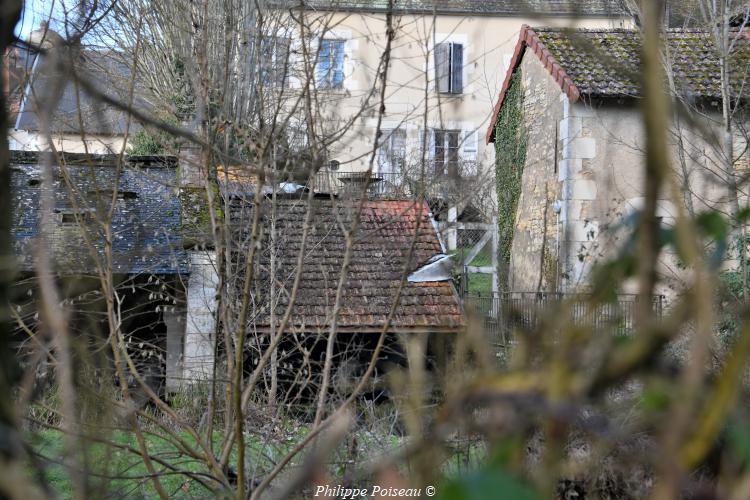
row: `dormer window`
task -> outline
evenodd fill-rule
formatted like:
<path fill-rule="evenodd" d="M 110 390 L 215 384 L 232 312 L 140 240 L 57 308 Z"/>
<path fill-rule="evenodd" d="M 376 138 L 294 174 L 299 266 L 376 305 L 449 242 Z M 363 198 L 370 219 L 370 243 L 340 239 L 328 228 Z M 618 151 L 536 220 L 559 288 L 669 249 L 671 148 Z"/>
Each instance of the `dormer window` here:
<path fill-rule="evenodd" d="M 78 211 L 71 209 L 55 209 L 55 214 L 57 214 L 59 222 L 63 225 L 75 225 L 79 223 L 87 223 L 91 221 L 93 216 L 92 211 L 83 209 Z"/>

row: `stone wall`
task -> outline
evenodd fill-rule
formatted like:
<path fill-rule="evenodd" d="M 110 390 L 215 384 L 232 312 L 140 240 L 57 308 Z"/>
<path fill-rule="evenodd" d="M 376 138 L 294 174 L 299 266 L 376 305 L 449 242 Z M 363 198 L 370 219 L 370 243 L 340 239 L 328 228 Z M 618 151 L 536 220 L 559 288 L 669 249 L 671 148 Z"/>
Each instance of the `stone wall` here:
<path fill-rule="evenodd" d="M 218 282 L 218 275 L 216 267 L 216 254 L 212 251 L 204 251 L 194 250 L 188 252 L 190 263 L 190 275 L 187 288 L 187 313 L 185 323 L 185 333 L 183 346 L 182 371 L 182 382 L 189 384 L 208 379 L 212 374 L 214 355 L 214 342 L 216 331 L 216 298 Z"/>
<path fill-rule="evenodd" d="M 512 241 L 509 284 L 510 289 L 519 291 L 554 290 L 556 286 L 558 225 L 555 203 L 559 195 L 560 185 L 557 178 L 557 163 L 560 156 L 559 142 L 556 138 L 555 124 L 563 117 L 563 104 L 560 99 L 560 89 L 536 57 L 525 57 L 519 68 L 522 74 L 524 117 L 527 140 L 527 153 L 522 178 L 522 187 L 516 214 L 516 227 Z"/>
<path fill-rule="evenodd" d="M 520 66 L 525 94 L 525 119 L 528 129 L 528 147 L 511 256 L 511 289 L 521 291 L 540 290 L 585 291 L 587 278 L 596 263 L 611 256 L 632 233 L 631 215 L 643 205 L 643 168 L 645 145 L 640 109 L 633 100 L 571 102 L 552 79 L 535 55 L 527 52 Z M 677 201 L 665 189 L 659 201 L 657 214 L 667 226 L 674 223 L 679 206 L 692 207 L 695 213 L 710 209 L 728 210 L 727 186 L 722 168 L 718 126 L 720 115 L 714 110 L 708 110 L 699 126 L 673 123 L 669 133 L 675 177 L 680 197 Z M 660 263 L 663 285 L 658 292 L 670 295 L 682 285 L 685 275 L 673 254 L 665 253 Z M 744 141 L 738 139 L 737 154 L 745 149 Z M 735 165 L 741 169 L 750 162 L 740 159 Z M 630 283 L 626 283 L 624 292 L 634 291 Z M 555 204 L 559 209 L 559 218 L 555 211 Z"/>

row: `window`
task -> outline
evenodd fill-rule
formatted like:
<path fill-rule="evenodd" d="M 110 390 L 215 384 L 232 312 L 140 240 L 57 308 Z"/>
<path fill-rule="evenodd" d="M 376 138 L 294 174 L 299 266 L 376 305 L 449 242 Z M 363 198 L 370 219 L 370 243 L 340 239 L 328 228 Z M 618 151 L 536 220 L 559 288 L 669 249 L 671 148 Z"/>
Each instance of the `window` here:
<path fill-rule="evenodd" d="M 458 43 L 440 43 L 435 46 L 435 69 L 436 73 L 435 78 L 437 91 L 440 93 L 461 94 L 463 91 L 463 45 Z"/>
<path fill-rule="evenodd" d="M 309 143 L 308 138 L 308 131 L 307 126 L 303 123 L 299 123 L 295 125 L 289 125 L 286 129 L 286 138 L 289 153 L 294 154 L 300 154 L 306 149 Z"/>
<path fill-rule="evenodd" d="M 76 212 L 72 210 L 65 209 L 63 210 L 55 210 L 59 217 L 59 222 L 63 225 L 73 225 L 77 224 L 80 219 L 80 223 L 87 223 L 91 222 L 92 218 L 92 214 L 90 211 L 84 210 L 78 212 L 78 217 L 76 217 Z"/>
<path fill-rule="evenodd" d="M 259 56 L 261 83 L 269 85 L 285 86 L 289 71 L 289 65 L 290 41 L 288 38 L 276 37 L 266 37 L 261 40 L 261 48 Z"/>
<path fill-rule="evenodd" d="M 406 132 L 402 129 L 382 130 L 382 135 L 383 139 L 379 151 L 379 169 L 380 173 L 395 173 L 402 172 L 405 166 L 406 148 Z"/>
<path fill-rule="evenodd" d="M 344 72 L 344 40 L 339 40 L 323 39 L 320 44 L 319 59 L 317 73 L 317 83 L 320 88 L 337 89 L 343 88 Z"/>
<path fill-rule="evenodd" d="M 459 177 L 459 149 L 461 142 L 461 130 L 433 130 L 433 164 L 436 175 L 448 175 L 452 177 Z"/>
<path fill-rule="evenodd" d="M 478 175 L 478 150 L 477 135 L 476 131 L 465 131 L 463 134 L 463 149 L 461 158 L 462 162 L 461 174 L 464 178 Z"/>
<path fill-rule="evenodd" d="M 97 191 L 94 190 L 88 191 L 91 200 L 94 201 L 98 198 L 106 200 L 111 198 L 114 192 L 110 189 L 102 189 Z M 137 192 L 131 191 L 122 191 L 118 190 L 116 194 L 118 200 L 133 200 L 139 197 Z"/>

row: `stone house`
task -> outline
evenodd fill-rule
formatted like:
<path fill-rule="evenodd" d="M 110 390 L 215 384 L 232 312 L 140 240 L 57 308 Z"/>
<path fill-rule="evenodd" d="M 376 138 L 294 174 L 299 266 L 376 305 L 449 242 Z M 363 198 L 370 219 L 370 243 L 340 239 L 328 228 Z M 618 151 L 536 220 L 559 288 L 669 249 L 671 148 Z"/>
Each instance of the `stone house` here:
<path fill-rule="evenodd" d="M 18 79 L 21 84 L 17 98 L 15 118 L 8 132 L 10 148 L 15 150 L 38 151 L 48 150 L 48 139 L 43 128 L 41 109 L 54 109 L 50 117 L 49 134 L 56 150 L 72 153 L 103 154 L 121 153 L 128 145 L 127 137 L 131 138 L 141 127 L 137 121 L 129 118 L 127 113 L 104 103 L 84 90 L 68 75 L 55 66 L 55 54 L 64 58 L 63 65 L 73 64 L 78 75 L 83 77 L 109 97 L 142 110 L 149 108 L 143 98 L 143 92 L 136 86 L 131 100 L 131 70 L 118 56 L 116 51 L 62 48 L 62 38 L 55 32 L 44 27 L 31 33 L 30 42 L 39 44 L 46 52 L 39 52 L 30 48 L 16 49 L 18 59 L 23 66 Z"/>
<path fill-rule="evenodd" d="M 427 174 L 432 185 L 444 178 L 472 179 L 491 172 L 494 164 L 494 149 L 484 145 L 481 137 L 491 118 L 492 99 L 498 92 L 513 52 L 513 41 L 522 25 L 533 18 L 554 26 L 619 27 L 629 25 L 630 21 L 615 0 L 591 0 L 572 2 L 562 0 L 530 2 L 522 0 L 396 1 L 394 14 L 397 31 L 391 55 L 381 139 L 375 140 L 378 104 L 371 100 L 367 109 L 366 98 L 377 77 L 377 69 L 385 47 L 387 1 L 361 0 L 327 1 L 307 0 L 303 3 L 276 1 L 286 8 L 301 8 L 309 31 L 308 40 L 289 40 L 286 44 L 288 55 L 279 59 L 289 62 L 292 75 L 286 84 L 291 88 L 301 88 L 302 82 L 293 75 L 300 43 L 319 52 L 314 81 L 321 113 L 333 130 L 360 115 L 330 147 L 328 154 L 334 168 L 346 174 L 366 170 L 373 147 L 378 149 L 375 170 L 383 184 L 398 184 L 424 157 L 428 163 Z M 493 210 L 489 199 L 479 210 Z M 466 198 L 466 193 L 450 193 L 456 198 Z M 464 199 L 459 208 L 459 213 L 466 204 Z M 476 184 L 467 189 L 479 190 Z"/>
<path fill-rule="evenodd" d="M 498 161 L 498 168 L 522 168 L 520 188 L 512 229 L 508 282 L 510 290 L 537 291 L 574 291 L 584 289 L 591 266 L 623 244 L 623 224 L 642 204 L 644 146 L 643 125 L 638 104 L 641 94 L 639 82 L 641 36 L 637 30 L 619 29 L 564 30 L 523 26 L 494 111 L 493 125 L 487 132 L 487 144 L 497 141 L 503 116 L 515 109 L 521 113 L 525 159 L 522 164 L 509 166 Z M 673 119 L 669 132 L 674 166 L 686 208 L 696 214 L 708 208 L 727 209 L 729 200 L 728 179 L 720 139 L 721 111 L 720 66 L 709 34 L 698 30 L 670 29 L 665 34 L 671 87 L 674 97 L 695 110 L 696 121 Z M 733 101 L 739 102 L 750 68 L 745 33 L 737 33 L 737 50 L 731 57 Z M 747 128 L 744 114 L 735 114 L 734 169 L 741 172 L 747 165 L 747 137 L 739 133 Z M 660 266 L 663 280 L 662 293 L 669 294 L 680 286 L 682 274 L 675 259 L 666 254 Z M 676 206 L 665 192 L 657 210 L 663 224 L 671 224 L 676 214 Z M 499 179 L 507 171 L 498 171 Z"/>
<path fill-rule="evenodd" d="M 498 288 L 496 267 L 489 262 L 470 262 L 473 247 L 489 235 L 484 251 L 493 255 L 495 237 L 489 234 L 494 228 L 496 197 L 493 185 L 494 149 L 485 145 L 482 136 L 491 118 L 492 105 L 512 57 L 515 37 L 523 24 L 534 20 L 557 27 L 627 27 L 632 22 L 616 0 L 554 1 L 496 0 L 411 0 L 394 2 L 395 37 L 392 46 L 380 135 L 376 140 L 380 100 L 371 96 L 386 43 L 387 1 L 356 0 L 291 2 L 275 0 L 286 9 L 300 9 L 299 16 L 306 24 L 306 37 L 273 34 L 288 38 L 286 55 L 277 59 L 288 62 L 291 76 L 285 84 L 293 91 L 302 88 L 310 75 L 295 76 L 303 43 L 311 54 L 318 54 L 312 85 L 321 118 L 326 128 L 322 133 L 341 136 L 328 147 L 326 160 L 314 183 L 340 193 L 359 181 L 375 150 L 374 181 L 371 191 L 381 197 L 408 197 L 423 188 L 450 250 L 460 254 L 457 264 L 476 283 L 488 281 L 487 293 Z M 465 224 L 483 225 L 477 230 L 467 230 Z"/>

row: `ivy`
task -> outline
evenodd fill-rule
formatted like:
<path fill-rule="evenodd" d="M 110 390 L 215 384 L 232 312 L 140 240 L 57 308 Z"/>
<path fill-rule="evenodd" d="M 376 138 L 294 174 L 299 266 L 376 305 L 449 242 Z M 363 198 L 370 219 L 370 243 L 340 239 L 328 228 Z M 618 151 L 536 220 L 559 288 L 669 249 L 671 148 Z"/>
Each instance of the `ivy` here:
<path fill-rule="evenodd" d="M 527 150 L 527 140 L 523 124 L 523 91 L 521 83 L 521 73 L 517 70 L 513 75 L 495 126 L 496 170 L 496 182 L 498 206 L 499 256 L 501 267 L 507 269 L 509 265 L 513 235 L 515 227 L 515 216 L 521 189 L 521 181 Z M 507 278 L 502 275 L 501 280 Z"/>
<path fill-rule="evenodd" d="M 179 150 L 180 141 L 159 128 L 145 127 L 136 131 L 130 138 L 128 152 L 129 155 L 157 155 L 173 153 Z M 178 122 L 174 116 L 165 114 L 156 116 L 171 126 L 177 126 Z"/>

